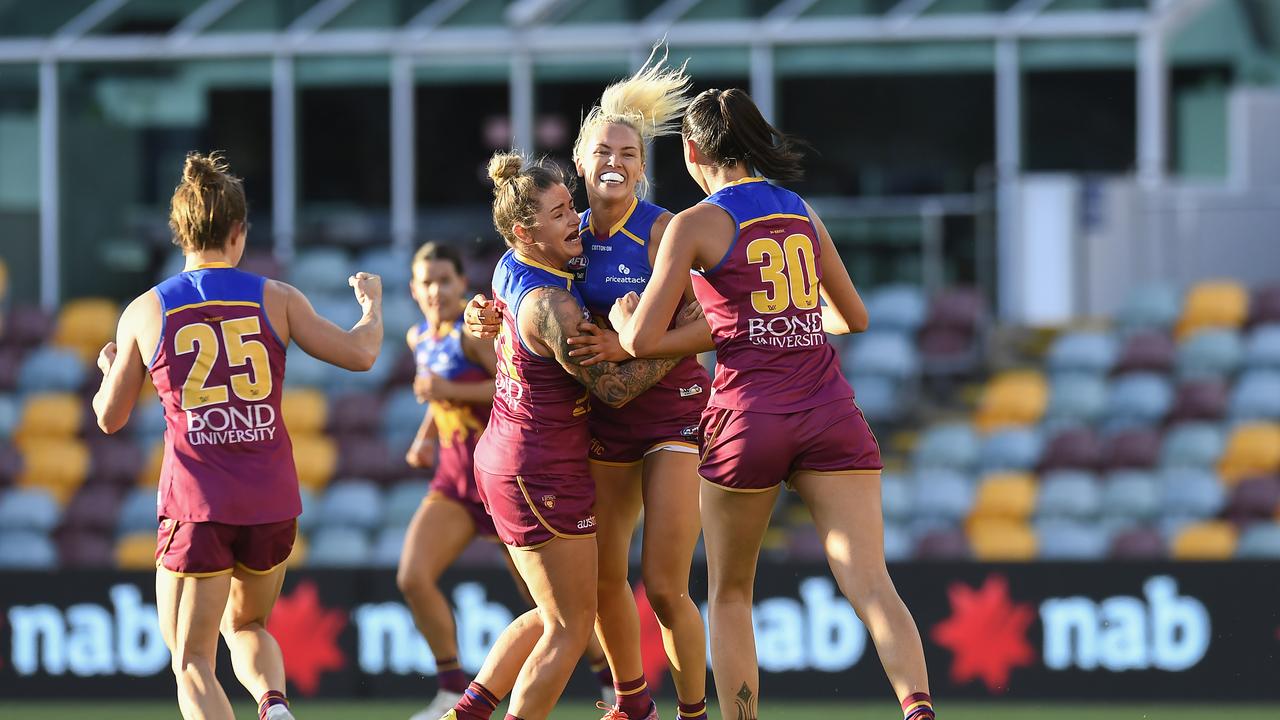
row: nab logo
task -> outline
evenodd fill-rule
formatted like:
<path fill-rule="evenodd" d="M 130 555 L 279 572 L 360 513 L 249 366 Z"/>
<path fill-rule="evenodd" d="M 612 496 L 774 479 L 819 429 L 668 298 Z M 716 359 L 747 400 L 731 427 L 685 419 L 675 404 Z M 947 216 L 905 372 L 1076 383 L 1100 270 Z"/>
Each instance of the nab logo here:
<path fill-rule="evenodd" d="M 621 274 L 626 275 L 631 275 L 631 269 L 624 264 L 618 264 L 618 270 Z"/>

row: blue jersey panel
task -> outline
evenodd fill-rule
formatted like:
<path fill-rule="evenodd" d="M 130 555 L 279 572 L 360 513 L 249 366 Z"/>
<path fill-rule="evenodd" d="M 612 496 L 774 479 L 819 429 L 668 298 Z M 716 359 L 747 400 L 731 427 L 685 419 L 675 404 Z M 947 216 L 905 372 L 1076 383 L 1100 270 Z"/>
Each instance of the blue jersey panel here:
<path fill-rule="evenodd" d="M 587 307 L 593 314 L 607 316 L 615 300 L 632 291 L 642 292 L 652 274 L 648 245 L 653 224 L 667 210 L 652 203 L 637 199 L 620 221 L 611 228 L 593 228 L 590 209 L 584 213 L 580 226 L 583 254 L 575 264 L 575 284 L 581 291 Z"/>

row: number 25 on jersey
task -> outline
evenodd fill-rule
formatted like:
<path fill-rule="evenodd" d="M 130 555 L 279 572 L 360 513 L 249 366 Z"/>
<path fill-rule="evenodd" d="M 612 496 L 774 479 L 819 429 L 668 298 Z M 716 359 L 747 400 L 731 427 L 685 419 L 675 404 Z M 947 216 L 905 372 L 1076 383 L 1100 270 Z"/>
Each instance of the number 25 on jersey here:
<path fill-rule="evenodd" d="M 272 384 L 267 349 L 260 340 L 250 339 L 246 340 L 244 336 L 261 334 L 259 317 L 249 316 L 220 322 L 221 342 L 213 326 L 202 322 L 195 322 L 182 326 L 174 335 L 175 351 L 180 356 L 196 351 L 196 359 L 188 376 L 182 387 L 182 409 L 187 410 L 228 402 L 228 385 L 205 386 L 221 348 L 225 346 L 228 366 L 237 367 L 250 364 L 250 372 L 231 374 L 230 388 L 240 400 L 251 401 L 263 400 L 271 394 Z"/>
<path fill-rule="evenodd" d="M 815 254 L 811 238 L 801 233 L 788 235 L 781 244 L 771 236 L 754 239 L 745 247 L 748 264 L 760 265 L 761 281 L 769 284 L 769 288 L 751 292 L 752 307 L 760 314 L 777 314 L 794 307 L 799 310 L 810 310 L 818 306 L 818 280 Z"/>

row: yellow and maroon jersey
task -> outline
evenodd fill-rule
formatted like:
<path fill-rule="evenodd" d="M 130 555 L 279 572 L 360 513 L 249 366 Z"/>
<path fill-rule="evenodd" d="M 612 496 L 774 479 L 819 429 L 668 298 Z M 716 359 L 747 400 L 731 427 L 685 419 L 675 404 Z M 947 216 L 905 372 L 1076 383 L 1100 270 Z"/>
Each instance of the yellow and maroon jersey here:
<path fill-rule="evenodd" d="M 286 347 L 272 328 L 262 303 L 266 278 L 237 270 L 224 263 L 212 263 L 171 277 L 155 287 L 164 314 L 161 335 L 148 370 L 164 406 L 166 421 L 164 458 L 159 482 L 158 515 L 181 521 L 251 525 L 273 523 L 297 517 L 302 512 L 291 444 L 281 413 Z"/>
<path fill-rule="evenodd" d="M 694 290 L 711 327 L 717 355 L 717 371 L 708 405 L 728 409 L 775 413 L 793 413 L 852 396 L 852 390 L 842 375 L 838 355 L 827 341 L 823 327 L 819 295 L 821 246 L 803 200 L 796 194 L 759 178 L 747 178 L 726 186 L 702 201 L 725 209 L 739 230 L 722 260 L 693 278 Z"/>
<path fill-rule="evenodd" d="M 541 356 L 529 350 L 519 332 L 517 319 L 521 304 L 531 291 L 544 287 L 560 287 L 571 293 L 581 306 L 582 298 L 573 286 L 570 274 L 519 257 L 514 251 L 508 250 L 496 265 L 493 281 L 494 303 L 502 315 L 502 328 L 495 342 L 497 358 L 496 391 L 489 423 L 477 446 L 475 458 L 476 466 L 493 475 L 513 476 L 522 474 L 573 475 L 587 473 L 586 456 L 589 441 L 586 422 L 590 408 L 588 391 L 554 359 Z M 583 318 L 590 318 L 583 308 Z"/>

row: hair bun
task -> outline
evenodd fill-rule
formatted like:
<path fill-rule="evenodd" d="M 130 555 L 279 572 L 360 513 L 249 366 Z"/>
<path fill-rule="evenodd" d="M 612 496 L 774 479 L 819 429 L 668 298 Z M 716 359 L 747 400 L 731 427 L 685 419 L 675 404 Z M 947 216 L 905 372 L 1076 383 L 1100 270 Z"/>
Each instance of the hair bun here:
<path fill-rule="evenodd" d="M 220 152 L 215 151 L 206 155 L 195 152 L 189 152 L 186 157 L 183 173 L 183 182 L 200 185 L 216 176 L 228 172 L 229 168 Z"/>
<path fill-rule="evenodd" d="M 496 186 L 500 187 L 510 182 L 519 175 L 525 164 L 523 156 L 517 153 L 505 152 L 499 152 L 492 157 L 487 168 L 488 174 Z"/>

